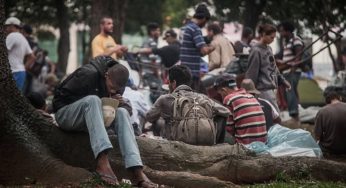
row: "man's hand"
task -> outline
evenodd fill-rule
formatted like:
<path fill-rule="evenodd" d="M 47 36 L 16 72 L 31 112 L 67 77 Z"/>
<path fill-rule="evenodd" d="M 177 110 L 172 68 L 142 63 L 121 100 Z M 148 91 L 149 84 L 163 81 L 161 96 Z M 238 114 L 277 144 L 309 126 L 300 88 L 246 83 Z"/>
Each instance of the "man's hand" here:
<path fill-rule="evenodd" d="M 119 105 L 120 104 L 124 103 L 124 99 L 123 98 L 120 94 L 115 94 L 117 95 L 112 95 L 111 98 L 116 99 L 119 101 Z"/>
<path fill-rule="evenodd" d="M 283 80 L 285 81 L 283 82 L 287 90 L 291 90 L 291 85 L 287 80 Z"/>
<path fill-rule="evenodd" d="M 138 50 L 138 53 L 141 54 L 148 54 L 152 53 L 152 49 L 150 48 L 142 48 Z"/>

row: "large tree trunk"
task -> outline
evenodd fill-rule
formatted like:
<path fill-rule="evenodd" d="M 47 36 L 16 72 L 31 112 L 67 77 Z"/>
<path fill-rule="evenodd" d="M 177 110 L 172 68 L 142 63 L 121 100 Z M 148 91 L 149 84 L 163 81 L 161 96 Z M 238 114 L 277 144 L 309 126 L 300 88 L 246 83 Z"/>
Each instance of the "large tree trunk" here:
<path fill-rule="evenodd" d="M 125 20 L 126 16 L 126 12 L 128 1 L 129 0 L 110 0 L 110 6 L 108 7 L 111 7 L 109 11 L 112 14 L 110 14 L 114 21 L 115 25 L 113 35 L 117 43 L 121 44 L 122 42 L 121 37 L 124 30 Z"/>
<path fill-rule="evenodd" d="M 58 61 L 57 65 L 58 71 L 62 72 L 65 75 L 66 71 L 68 60 L 70 49 L 70 41 L 69 30 L 70 24 L 68 10 L 65 4 L 65 0 L 55 0 L 57 11 L 58 27 L 60 32 L 60 36 L 58 44 Z"/>
<path fill-rule="evenodd" d="M 40 139 L 34 129 L 40 129 L 40 125 L 36 124 L 41 119 L 38 115 L 34 113 L 34 109 L 27 103 L 16 87 L 10 71 L 5 43 L 4 25 L 0 25 L 0 89 L 0 173 L 0 184 L 16 183 L 17 184 L 28 184 L 37 182 L 50 183 L 78 182 L 90 177 L 90 172 L 84 169 L 73 167 L 65 164 L 54 156 L 45 144 L 44 140 Z M 4 0 L 0 0 L 0 20 L 3 24 L 5 20 L 4 11 Z"/>
<path fill-rule="evenodd" d="M 244 25 L 245 27 L 249 27 L 253 29 L 254 32 L 256 29 L 257 24 L 259 20 L 259 16 L 261 15 L 263 11 L 265 6 L 266 6 L 267 0 L 246 0 L 245 3 L 244 19 Z"/>

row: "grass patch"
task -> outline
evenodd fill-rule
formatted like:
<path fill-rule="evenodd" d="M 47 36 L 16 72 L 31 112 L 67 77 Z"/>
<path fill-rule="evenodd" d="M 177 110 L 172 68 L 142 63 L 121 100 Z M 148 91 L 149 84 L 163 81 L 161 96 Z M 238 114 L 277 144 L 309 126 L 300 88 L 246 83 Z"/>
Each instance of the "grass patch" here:
<path fill-rule="evenodd" d="M 132 185 L 128 183 L 122 182 L 121 181 L 119 186 L 113 186 L 108 184 L 104 182 L 101 178 L 97 177 L 94 176 L 93 178 L 86 182 L 82 183 L 77 187 L 87 188 L 92 187 L 96 187 L 113 188 L 132 188 Z"/>
<path fill-rule="evenodd" d="M 328 182 L 308 181 L 291 181 L 287 182 L 273 181 L 275 182 L 271 182 L 262 184 L 249 185 L 243 186 L 241 187 L 256 188 L 293 188 L 297 187 L 302 188 L 345 188 L 346 186 L 346 184 L 345 183 L 337 182 Z"/>

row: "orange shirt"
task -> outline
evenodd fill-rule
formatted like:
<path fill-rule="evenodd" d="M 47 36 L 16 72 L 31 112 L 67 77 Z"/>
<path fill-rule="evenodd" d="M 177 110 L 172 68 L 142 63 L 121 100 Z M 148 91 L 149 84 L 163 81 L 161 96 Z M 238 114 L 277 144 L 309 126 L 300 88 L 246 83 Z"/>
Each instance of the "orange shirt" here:
<path fill-rule="evenodd" d="M 105 53 L 109 53 L 107 52 L 112 48 L 116 47 L 117 44 L 116 43 L 113 38 L 109 35 L 108 36 L 104 36 L 100 34 L 98 34 L 92 41 L 92 56 L 93 58 L 97 56 L 101 55 Z M 118 58 L 117 57 L 116 53 L 112 53 L 110 56 L 114 59 Z"/>

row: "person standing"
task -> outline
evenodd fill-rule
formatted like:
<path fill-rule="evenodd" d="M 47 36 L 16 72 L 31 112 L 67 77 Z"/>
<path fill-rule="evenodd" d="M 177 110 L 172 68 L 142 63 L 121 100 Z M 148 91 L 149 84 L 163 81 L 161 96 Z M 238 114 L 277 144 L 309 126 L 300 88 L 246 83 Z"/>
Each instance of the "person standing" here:
<path fill-rule="evenodd" d="M 304 44 L 301 38 L 295 35 L 293 32 L 295 29 L 291 23 L 287 22 L 282 22 L 278 27 L 280 34 L 281 39 L 282 37 L 283 56 L 282 60 L 278 60 L 278 65 L 280 70 L 287 81 L 291 84 L 292 88 L 291 90 L 285 92 L 285 96 L 288 107 L 288 112 L 292 119 L 299 121 L 299 112 L 298 103 L 299 105 L 298 86 L 299 81 L 302 71 L 301 67 L 300 69 L 301 61 L 302 51 L 304 47 Z"/>
<path fill-rule="evenodd" d="M 202 86 L 200 81 L 201 75 L 200 76 L 201 70 L 201 64 L 203 64 L 202 56 L 209 54 L 215 49 L 215 47 L 207 45 L 204 40 L 202 35 L 201 28 L 203 28 L 208 20 L 209 20 L 211 16 L 209 11 L 205 5 L 201 4 L 196 8 L 195 13 L 192 19 L 186 22 L 186 24 L 182 27 L 180 35 L 180 41 L 181 45 L 180 50 L 180 61 L 182 65 L 189 67 L 192 73 L 193 77 L 192 89 L 196 90 L 203 93 L 206 93 L 205 89 Z"/>
<path fill-rule="evenodd" d="M 234 57 L 235 52 L 232 45 L 230 41 L 222 35 L 222 31 L 219 25 L 215 24 L 211 24 L 207 26 L 208 38 L 209 38 L 213 41 L 211 41 L 211 45 L 215 47 L 215 50 L 210 53 L 209 56 L 209 61 L 208 65 L 209 71 L 211 71 L 218 68 L 224 68 L 231 62 Z"/>
<path fill-rule="evenodd" d="M 248 27 L 244 27 L 242 33 L 241 38 L 242 39 L 234 43 L 235 52 L 241 54 L 239 53 L 244 53 L 244 50 L 242 49 L 246 48 L 250 49 L 251 48 L 250 43 L 253 38 L 253 31 L 252 29 Z"/>
<path fill-rule="evenodd" d="M 163 39 L 168 43 L 168 45 L 161 48 L 154 48 L 156 47 L 150 48 L 144 48 L 140 49 L 138 53 L 143 54 L 151 54 L 159 55 L 161 58 L 161 63 L 164 67 L 165 69 L 162 74 L 164 74 L 162 76 L 164 80 L 164 82 L 167 82 L 168 71 L 167 70 L 174 65 L 179 61 L 180 48 L 180 44 L 178 40 L 177 39 L 177 33 L 172 29 L 167 31 L 166 31 Z"/>
<path fill-rule="evenodd" d="M 251 79 L 254 83 L 257 88 L 261 93 L 259 96 L 260 97 L 267 100 L 271 102 L 278 111 L 280 111 L 277 102 L 276 94 L 278 86 L 278 84 L 283 84 L 288 89 L 292 88 L 290 85 L 280 73 L 276 66 L 274 57 L 271 49 L 269 45 L 273 41 L 276 36 L 276 28 L 272 25 L 269 24 L 259 25 L 258 33 L 260 34 L 260 41 L 256 45 L 252 47 L 248 60 L 248 69 L 245 74 L 245 78 Z"/>
<path fill-rule="evenodd" d="M 92 43 L 92 57 L 94 58 L 97 56 L 110 56 L 114 59 L 118 59 L 117 58 L 122 56 L 124 54 L 123 53 L 127 52 L 127 47 L 117 44 L 111 35 L 113 32 L 113 26 L 114 28 L 113 19 L 110 17 L 105 17 L 101 18 L 100 23 L 100 33 L 93 38 Z"/>
<path fill-rule="evenodd" d="M 9 17 L 5 22 L 5 29 L 7 34 L 6 41 L 6 45 L 8 52 L 8 57 L 10 65 L 11 70 L 18 89 L 23 92 L 25 82 L 26 78 L 26 70 L 29 70 L 34 63 L 36 58 L 28 42 L 24 36 L 20 32 L 20 28 L 21 23 L 19 19 L 15 17 Z"/>
<path fill-rule="evenodd" d="M 142 47 L 145 48 L 157 48 L 158 46 L 158 39 L 161 34 L 161 30 L 159 24 L 154 22 L 147 24 L 147 29 L 148 37 L 143 43 Z"/>
<path fill-rule="evenodd" d="M 342 97 L 336 92 L 334 87 L 327 87 L 324 93 L 325 100 L 327 105 L 320 110 L 317 114 L 315 120 L 315 136 L 322 150 L 323 154 L 332 154 L 336 155 L 341 154 L 346 154 L 346 103 L 342 102 Z"/>

